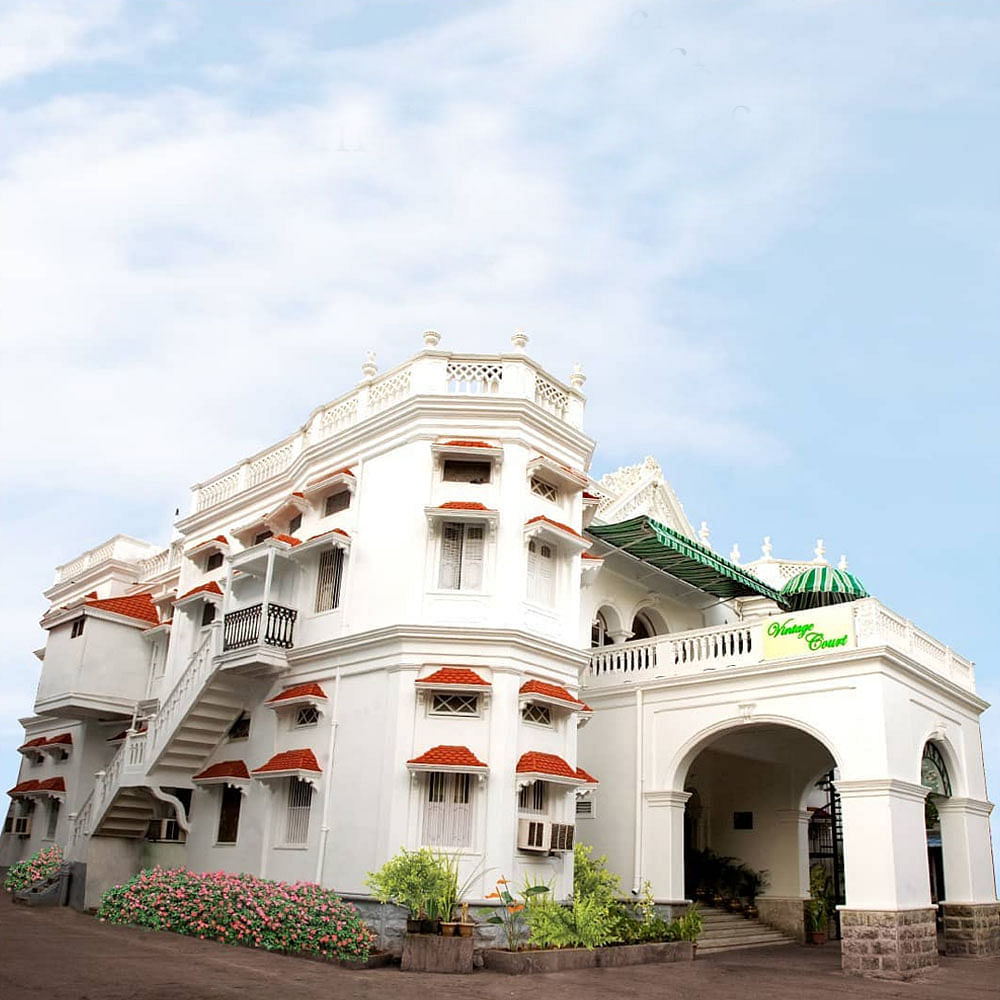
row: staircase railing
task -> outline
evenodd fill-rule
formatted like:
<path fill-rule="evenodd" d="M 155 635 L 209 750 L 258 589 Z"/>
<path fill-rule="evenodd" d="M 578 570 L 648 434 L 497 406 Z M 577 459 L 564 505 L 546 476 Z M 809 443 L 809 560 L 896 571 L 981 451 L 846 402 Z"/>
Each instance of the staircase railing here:
<path fill-rule="evenodd" d="M 216 669 L 220 627 L 221 623 L 216 622 L 211 625 L 207 634 L 192 654 L 187 666 L 168 696 L 161 704 L 155 718 L 150 719 L 146 759 L 152 765 L 159 757 L 180 721 L 184 718 L 193 701 L 199 696 Z"/>

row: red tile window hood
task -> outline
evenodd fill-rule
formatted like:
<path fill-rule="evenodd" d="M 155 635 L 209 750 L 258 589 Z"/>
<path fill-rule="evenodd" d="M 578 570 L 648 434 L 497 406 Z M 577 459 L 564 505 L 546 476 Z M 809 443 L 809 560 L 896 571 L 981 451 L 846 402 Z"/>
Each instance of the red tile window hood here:
<path fill-rule="evenodd" d="M 326 704 L 328 700 L 324 691 L 320 685 L 314 682 L 310 682 L 289 687 L 267 700 L 266 705 L 272 709 L 278 709 L 303 705 L 321 706 Z"/>
<path fill-rule="evenodd" d="M 567 690 L 560 686 L 537 680 L 531 680 L 522 685 L 518 692 L 522 698 L 548 703 L 578 711 L 590 713 L 592 709 L 585 703 L 575 697 Z"/>
<path fill-rule="evenodd" d="M 253 769 L 252 776 L 257 779 L 264 779 L 286 777 L 299 777 L 313 782 L 322 772 L 314 753 L 311 749 L 299 749 L 286 751 L 276 754 L 260 767 Z"/>
<path fill-rule="evenodd" d="M 211 765 L 192 777 L 192 781 L 204 784 L 216 784 L 246 782 L 250 780 L 250 775 L 244 760 L 230 760 L 215 763 Z"/>
<path fill-rule="evenodd" d="M 149 593 L 101 599 L 88 599 L 84 601 L 85 607 L 103 611 L 147 622 L 153 625 L 159 625 L 159 616 Z"/>
<path fill-rule="evenodd" d="M 518 762 L 516 770 L 519 781 L 541 780 L 563 784 L 578 785 L 586 782 L 578 773 L 577 769 L 571 766 L 562 758 L 557 755 L 538 751 L 531 751 L 522 755 Z"/>
<path fill-rule="evenodd" d="M 480 690 L 484 688 L 490 688 L 491 684 L 470 668 L 445 667 L 438 670 L 429 676 L 416 679 L 415 684 L 420 688 L 428 689 L 439 688 L 473 690 Z"/>
<path fill-rule="evenodd" d="M 437 771 L 486 774 L 488 770 L 487 764 L 477 758 L 468 747 L 452 745 L 439 745 L 428 750 L 421 755 L 407 761 L 407 767 L 412 771 Z"/>

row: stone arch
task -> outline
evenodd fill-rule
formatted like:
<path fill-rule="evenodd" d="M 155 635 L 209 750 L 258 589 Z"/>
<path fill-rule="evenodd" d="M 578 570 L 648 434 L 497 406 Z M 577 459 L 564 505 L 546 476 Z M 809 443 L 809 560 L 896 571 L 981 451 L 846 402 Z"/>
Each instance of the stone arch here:
<path fill-rule="evenodd" d="M 956 749 L 940 729 L 935 729 L 928 732 L 925 738 L 919 744 L 919 755 L 916 761 L 916 770 L 915 784 L 923 784 L 923 777 L 922 773 L 925 750 L 928 744 L 935 748 L 943 760 L 951 786 L 951 796 L 955 797 L 964 795 L 966 788 L 964 771 L 960 763 Z"/>
<path fill-rule="evenodd" d="M 595 609 L 593 617 L 593 621 L 597 620 L 598 616 L 602 617 L 604 621 L 608 635 L 620 635 L 625 629 L 623 622 L 623 617 L 616 607 L 612 603 L 605 602 Z"/>
<path fill-rule="evenodd" d="M 670 626 L 662 612 L 656 605 L 655 599 L 647 598 L 634 605 L 629 621 L 631 630 L 635 632 L 635 620 L 641 616 L 648 622 L 649 629 L 653 635 L 664 635 L 669 633 Z"/>

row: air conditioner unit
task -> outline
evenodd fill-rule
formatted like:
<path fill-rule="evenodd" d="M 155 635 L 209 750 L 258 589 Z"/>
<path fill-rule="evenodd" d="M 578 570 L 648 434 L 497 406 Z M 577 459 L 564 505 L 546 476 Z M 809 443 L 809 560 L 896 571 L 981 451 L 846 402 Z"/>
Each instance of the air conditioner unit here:
<path fill-rule="evenodd" d="M 556 852 L 564 852 L 573 850 L 575 825 L 554 823 L 551 825 L 550 842 L 550 850 Z"/>
<path fill-rule="evenodd" d="M 165 818 L 151 820 L 147 832 L 146 839 L 154 841 L 179 842 L 185 842 L 186 836 L 176 819 Z"/>
<path fill-rule="evenodd" d="M 550 838 L 552 825 L 549 821 L 541 820 L 518 819 L 518 827 L 517 848 L 521 850 L 546 853 L 550 850 Z"/>
<path fill-rule="evenodd" d="M 32 826 L 32 817 L 29 815 L 19 816 L 14 818 L 13 829 L 14 834 L 26 837 L 30 835 Z"/>

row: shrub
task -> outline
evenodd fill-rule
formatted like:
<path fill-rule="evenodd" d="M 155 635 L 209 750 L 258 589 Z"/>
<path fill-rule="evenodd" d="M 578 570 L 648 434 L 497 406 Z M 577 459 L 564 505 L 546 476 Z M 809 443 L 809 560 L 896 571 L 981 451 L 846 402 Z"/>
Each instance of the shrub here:
<path fill-rule="evenodd" d="M 245 874 L 197 873 L 182 868 L 172 869 L 156 868 L 144 870 L 124 884 L 106 891 L 96 916 L 104 923 L 135 925 L 205 939 L 275 951 L 299 952 L 331 959 L 367 960 L 376 938 L 351 905 L 340 900 L 333 891 L 312 883 L 280 883 Z"/>
<path fill-rule="evenodd" d="M 3 886 L 9 891 L 16 891 L 24 889 L 53 875 L 64 860 L 59 846 L 55 845 L 47 849 L 41 850 L 26 859 L 9 867 Z"/>
<path fill-rule="evenodd" d="M 365 883 L 381 903 L 393 902 L 408 909 L 412 919 L 450 919 L 453 906 L 458 897 L 457 864 L 451 864 L 450 859 L 427 848 L 411 851 L 404 848 L 377 871 L 368 873 Z"/>

